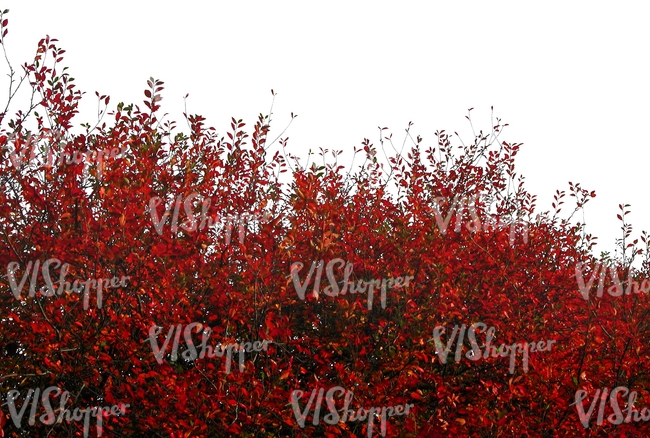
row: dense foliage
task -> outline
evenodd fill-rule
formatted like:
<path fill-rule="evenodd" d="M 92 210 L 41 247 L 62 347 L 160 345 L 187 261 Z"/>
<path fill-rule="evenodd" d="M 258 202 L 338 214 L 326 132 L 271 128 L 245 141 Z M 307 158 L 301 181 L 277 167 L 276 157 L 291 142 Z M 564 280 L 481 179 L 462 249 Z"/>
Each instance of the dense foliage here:
<path fill-rule="evenodd" d="M 351 409 L 413 404 L 408 413 L 386 419 L 386 436 L 556 436 L 642 436 L 649 431 L 646 421 L 596 425 L 597 405 L 588 429 L 581 423 L 575 403 L 577 390 L 586 390 L 585 413 L 598 389 L 625 386 L 639 393 L 638 409 L 648 405 L 648 293 L 615 294 L 617 278 L 642 280 L 648 277 L 647 252 L 629 241 L 631 226 L 623 221 L 628 206 L 620 206 L 624 234 L 618 259 L 590 256 L 593 240 L 580 225 L 559 217 L 564 192 L 558 191 L 552 211 L 533 217 L 535 201 L 513 169 L 520 145 L 503 141 L 501 120 L 465 146 L 452 146 L 452 136 L 441 130 L 433 147 L 417 136 L 409 149 L 389 157 L 390 169 L 386 173 L 377 157 L 379 148 L 366 139 L 358 151 L 366 162 L 354 170 L 327 161 L 327 151 L 321 151 L 323 165 L 301 166 L 298 160 L 283 153 L 287 142 L 269 143 L 270 117 L 261 115 L 250 131 L 243 121 L 232 119 L 231 132 L 222 138 L 197 115 L 185 115 L 191 131 L 182 134 L 159 114 L 163 81 L 149 79 L 143 106 L 119 104 L 109 113 L 109 97 L 96 94 L 103 111 L 96 126 L 82 125 L 84 133 L 72 133 L 81 94 L 62 63 L 63 52 L 49 36 L 40 41 L 34 61 L 24 65 L 24 82 L 10 69 L 13 88 L 0 121 L 0 343 L 1 436 L 82 436 L 83 421 L 46 424 L 37 417 L 46 411 L 39 405 L 35 423 L 28 425 L 29 407 L 19 429 L 11 419 L 7 395 L 12 390 L 21 393 L 15 404 L 20 409 L 30 389 L 56 387 L 69 392 L 68 408 L 129 404 L 123 415 L 104 416 L 104 436 L 216 437 L 225 436 L 368 436 L 368 421 L 325 421 L 325 400 L 320 420 L 313 419 L 315 403 L 305 412 L 312 391 L 341 387 L 333 402 L 342 410 L 344 391 L 352 392 Z M 514 359 L 491 356 L 485 342 L 490 327 L 495 345 L 553 340 L 552 348 L 530 353 L 526 367 L 519 352 Z M 405 281 L 386 288 L 384 301 L 377 281 L 372 304 L 368 292 L 342 293 L 343 285 L 402 277 Z M 31 105 L 8 114 L 17 84 L 34 90 Z M 577 211 L 595 194 L 570 183 Z M 221 354 L 196 357 L 188 343 L 200 354 L 203 339 Z M 646 256 L 641 272 L 633 268 L 629 252 Z M 240 353 L 235 346 L 227 353 L 215 346 L 248 343 L 254 347 Z M 464 332 L 462 351 L 449 339 Z M 107 279 L 101 297 L 92 279 Z M 1 17 L 4 47 L 7 29 L 6 10 Z M 482 322 L 472 344 L 469 327 Z M 291 183 L 281 182 L 281 174 L 291 170 Z M 385 136 L 379 150 L 393 144 Z M 379 419 L 371 433 L 381 435 Z M 298 393 L 300 412 L 291 404 Z M 305 411 L 304 428 L 297 418 Z"/>

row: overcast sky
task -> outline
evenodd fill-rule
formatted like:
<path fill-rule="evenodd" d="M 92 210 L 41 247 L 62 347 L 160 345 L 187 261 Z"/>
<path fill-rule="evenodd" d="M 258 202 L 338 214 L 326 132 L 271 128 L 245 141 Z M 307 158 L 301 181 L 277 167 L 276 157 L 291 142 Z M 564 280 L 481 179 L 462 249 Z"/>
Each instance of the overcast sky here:
<path fill-rule="evenodd" d="M 586 206 L 587 231 L 600 238 L 595 252 L 614 250 L 614 239 L 623 236 L 616 216 L 620 202 L 631 204 L 632 237 L 638 237 L 642 229 L 650 231 L 650 209 L 647 200 L 650 100 L 649 26 L 650 6 L 644 2 L 405 2 L 203 2 L 115 1 L 107 2 L 4 1 L 1 7 L 10 9 L 6 51 L 15 68 L 33 58 L 39 39 L 49 33 L 66 51 L 64 63 L 85 95 L 76 123 L 96 121 L 95 91 L 111 96 L 112 107 L 120 102 L 141 104 L 148 77 L 164 80 L 162 110 L 182 125 L 183 97 L 188 92 L 188 112 L 201 114 L 222 135 L 228 131 L 231 116 L 253 125 L 259 113 L 269 113 L 272 88 L 275 92 L 273 139 L 290 121 L 290 113 L 299 114 L 285 135 L 290 137 L 288 151 L 300 156 L 320 148 L 351 150 L 366 138 L 378 145 L 378 126 L 388 127 L 400 144 L 408 121 L 413 121 L 412 136 L 421 135 L 426 145 L 436 144 L 435 130 L 457 131 L 465 141 L 473 138 L 465 116 L 470 107 L 475 129 L 490 130 L 490 107 L 507 124 L 502 140 L 524 143 L 516 162 L 517 173 L 525 175 L 528 192 L 538 195 L 538 211 L 549 210 L 556 189 L 568 191 L 563 213 L 569 213 L 568 180 L 598 193 Z M 6 67 L 3 63 L 0 99 L 6 101 Z M 349 164 L 351 154 L 346 154 L 340 164 Z"/>

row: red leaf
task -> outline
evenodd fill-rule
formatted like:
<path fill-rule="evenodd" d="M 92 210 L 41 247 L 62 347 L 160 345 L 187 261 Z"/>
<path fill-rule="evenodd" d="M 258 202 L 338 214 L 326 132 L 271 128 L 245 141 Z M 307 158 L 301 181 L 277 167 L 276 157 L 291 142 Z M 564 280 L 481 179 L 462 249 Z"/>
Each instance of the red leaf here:
<path fill-rule="evenodd" d="M 5 435 L 4 431 L 4 427 L 6 423 L 6 418 L 4 412 L 5 411 L 0 411 L 0 438 L 4 437 Z"/>

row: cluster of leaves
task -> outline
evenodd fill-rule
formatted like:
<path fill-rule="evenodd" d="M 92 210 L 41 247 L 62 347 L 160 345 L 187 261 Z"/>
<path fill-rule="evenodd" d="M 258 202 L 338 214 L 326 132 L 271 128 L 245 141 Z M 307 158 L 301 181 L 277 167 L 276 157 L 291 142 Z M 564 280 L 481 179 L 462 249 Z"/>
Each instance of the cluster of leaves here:
<path fill-rule="evenodd" d="M 149 80 L 144 111 L 137 105 L 118 104 L 109 123 L 100 121 L 81 135 L 69 132 L 81 95 L 64 69 L 57 74 L 63 51 L 49 37 L 40 41 L 34 61 L 23 68 L 33 92 L 31 106 L 4 125 L 7 109 L 0 115 L 0 266 L 56 257 L 70 265 L 70 279 L 130 277 L 126 287 L 105 291 L 103 306 L 83 310 L 78 294 L 13 298 L 6 275 L 0 279 L 0 392 L 59 386 L 72 394 L 75 407 L 130 403 L 126 415 L 104 419 L 106 436 L 361 436 L 367 433 L 366 422 L 354 422 L 298 426 L 289 402 L 292 391 L 340 386 L 354 392 L 353 408 L 413 403 L 412 414 L 387 420 L 388 436 L 551 436 L 559 429 L 566 436 L 649 433 L 646 423 L 582 427 L 573 404 L 576 391 L 624 385 L 640 393 L 640 407 L 648 404 L 648 298 L 644 294 L 583 299 L 576 284 L 575 265 L 605 263 L 624 277 L 647 278 L 649 269 L 633 270 L 624 253 L 631 246 L 634 255 L 648 253 L 623 242 L 623 262 L 590 256 L 593 238 L 558 214 L 565 192 L 557 192 L 554 210 L 532 218 L 535 202 L 513 170 L 519 145 L 501 141 L 501 120 L 455 153 L 449 133 L 437 132 L 438 145 L 426 148 L 419 136 L 409 151 L 391 156 L 388 176 L 377 159 L 377 148 L 366 139 L 359 151 L 366 159 L 357 173 L 343 175 L 341 166 L 323 161 L 323 166 L 293 166 L 267 139 L 271 118 L 260 115 L 249 136 L 242 121 L 233 119 L 226 139 L 204 124 L 202 116 L 184 114 L 191 133 L 175 133 L 175 124 L 158 118 L 163 81 Z M 530 372 L 508 373 L 508 360 L 494 359 L 440 363 L 431 339 L 435 327 L 479 322 L 495 327 L 499 344 L 554 339 L 553 351 L 530 355 Z M 368 311 L 365 294 L 299 299 L 290 276 L 292 263 L 339 259 L 354 264 L 353 281 L 412 275 L 410 286 L 390 291 L 385 310 L 377 303 Z M 245 368 L 227 373 L 222 358 L 187 360 L 166 355 L 162 366 L 155 360 L 148 336 L 150 327 L 199 322 L 212 329 L 211 344 L 273 340 L 267 351 L 246 356 Z M 270 219 L 247 229 L 245 239 L 228 243 L 214 228 L 156 232 L 148 208 L 151 197 L 163 199 L 158 215 L 178 197 L 195 193 L 210 201 L 210 212 L 236 215 L 242 212 L 265 213 Z M 508 228 L 441 233 L 431 209 L 434 200 L 477 196 L 480 217 L 523 217 L 529 226 L 528 239 L 511 240 Z M 8 157 L 30 147 L 28 125 L 34 121 L 40 138 L 66 139 L 48 144 L 55 155 L 128 146 L 123 156 L 100 163 L 55 164 L 32 161 L 16 168 Z M 81 436 L 82 422 L 15 427 L 3 409 L 6 436 Z M 570 183 L 577 211 L 595 194 Z M 292 183 L 283 185 L 278 177 L 291 167 Z M 100 103 L 108 107 L 109 97 L 97 94 Z M 2 17 L 2 36 L 6 36 L 6 10 Z M 388 193 L 388 183 L 394 182 L 397 194 Z M 380 139 L 382 149 L 391 139 Z"/>

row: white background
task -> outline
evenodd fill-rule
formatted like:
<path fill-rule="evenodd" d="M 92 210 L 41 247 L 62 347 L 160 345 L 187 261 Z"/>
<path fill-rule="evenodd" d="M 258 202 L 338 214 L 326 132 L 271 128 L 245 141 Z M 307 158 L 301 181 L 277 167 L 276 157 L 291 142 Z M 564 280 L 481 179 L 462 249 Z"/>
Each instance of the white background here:
<path fill-rule="evenodd" d="M 222 136 L 229 130 L 230 117 L 241 118 L 251 127 L 260 113 L 269 113 L 272 88 L 277 92 L 271 138 L 275 138 L 289 122 L 291 111 L 299 115 L 284 136 L 290 137 L 287 151 L 305 158 L 309 149 L 344 149 L 339 163 L 349 165 L 353 146 L 359 147 L 365 137 L 378 144 L 378 126 L 389 127 L 400 146 L 407 123 L 413 120 L 412 136 L 421 135 L 426 146 L 436 144 L 435 130 L 457 131 L 465 141 L 472 141 L 472 131 L 465 117 L 470 107 L 475 129 L 490 130 L 490 107 L 507 124 L 502 140 L 524 143 L 515 165 L 518 173 L 526 176 L 526 189 L 538 197 L 538 211 L 550 210 L 555 189 L 567 190 L 563 218 L 573 209 L 567 185 L 570 180 L 598 193 L 586 206 L 587 231 L 600 238 L 595 253 L 614 250 L 614 239 L 623 236 L 616 216 L 620 202 L 632 205 L 628 220 L 634 225 L 633 238 L 650 229 L 650 212 L 646 194 L 649 141 L 646 128 L 650 119 L 649 6 L 644 2 L 444 2 L 209 2 L 114 1 L 106 2 L 45 2 L 5 1 L 0 7 L 10 9 L 6 51 L 15 68 L 33 58 L 39 39 L 49 33 L 66 51 L 64 62 L 81 90 L 86 92 L 76 123 L 96 121 L 96 91 L 111 96 L 111 109 L 119 102 L 141 104 L 148 77 L 164 80 L 162 108 L 187 133 L 182 117 L 184 94 L 189 93 L 188 112 L 205 116 Z M 5 103 L 8 67 L 0 65 L 0 100 Z"/>

